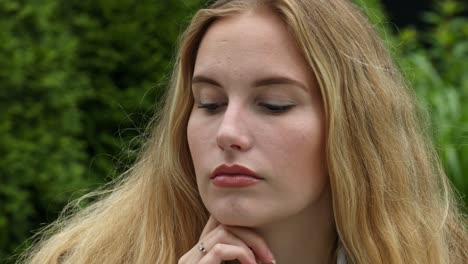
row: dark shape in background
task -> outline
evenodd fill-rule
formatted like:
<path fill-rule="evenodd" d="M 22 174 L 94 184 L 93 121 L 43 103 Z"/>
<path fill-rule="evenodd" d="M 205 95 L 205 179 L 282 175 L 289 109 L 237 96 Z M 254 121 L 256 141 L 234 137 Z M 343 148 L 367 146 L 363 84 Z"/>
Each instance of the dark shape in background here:
<path fill-rule="evenodd" d="M 421 14 L 425 11 L 429 11 L 433 9 L 433 4 L 434 0 L 382 0 L 385 10 L 389 20 L 393 22 L 399 29 L 404 28 L 410 26 L 414 26 L 421 30 L 428 25 L 421 20 Z"/>

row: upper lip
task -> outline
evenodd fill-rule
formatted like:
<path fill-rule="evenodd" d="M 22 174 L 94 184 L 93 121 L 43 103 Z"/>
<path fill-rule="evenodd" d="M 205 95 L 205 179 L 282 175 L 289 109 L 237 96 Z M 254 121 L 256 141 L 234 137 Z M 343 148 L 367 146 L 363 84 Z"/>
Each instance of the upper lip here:
<path fill-rule="evenodd" d="M 228 165 L 224 164 L 219 166 L 212 172 L 211 177 L 212 179 L 220 175 L 243 175 L 261 179 L 261 177 L 259 177 L 251 170 L 243 166 L 235 164 L 233 165 Z"/>

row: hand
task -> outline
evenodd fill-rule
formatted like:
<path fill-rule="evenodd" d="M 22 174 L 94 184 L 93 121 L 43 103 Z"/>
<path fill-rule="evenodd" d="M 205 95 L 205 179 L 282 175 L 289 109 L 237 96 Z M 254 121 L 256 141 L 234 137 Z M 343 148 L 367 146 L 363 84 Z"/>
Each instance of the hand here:
<path fill-rule="evenodd" d="M 257 234 L 253 231 L 247 228 L 226 226 L 222 225 L 211 216 L 210 217 L 200 237 L 199 243 L 179 259 L 178 264 L 219 264 L 225 261 L 237 259 L 241 264 L 275 263 L 273 256 L 265 241 Z M 203 245 L 204 251 L 199 250 L 199 245 Z"/>

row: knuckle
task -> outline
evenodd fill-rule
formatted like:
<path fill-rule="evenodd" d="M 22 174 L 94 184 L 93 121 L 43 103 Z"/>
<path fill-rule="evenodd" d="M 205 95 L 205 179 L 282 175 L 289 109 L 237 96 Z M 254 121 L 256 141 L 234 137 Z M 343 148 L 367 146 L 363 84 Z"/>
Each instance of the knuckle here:
<path fill-rule="evenodd" d="M 187 262 L 187 254 L 184 255 L 179 259 L 178 264 L 182 264 Z"/>
<path fill-rule="evenodd" d="M 225 243 L 230 234 L 229 233 L 229 232 L 223 229 L 219 229 L 221 230 L 218 230 L 215 236 L 215 241 L 216 239 L 217 243 Z"/>
<path fill-rule="evenodd" d="M 253 256 L 246 251 L 242 251 L 241 254 L 244 259 L 249 259 L 254 258 Z"/>
<path fill-rule="evenodd" d="M 215 256 L 220 257 L 223 255 L 224 251 L 224 247 L 220 244 L 218 244 L 214 245 L 214 246 L 211 251 L 212 251 L 212 252 Z"/>
<path fill-rule="evenodd" d="M 225 229 L 223 228 L 219 228 L 218 231 L 218 236 L 223 237 L 224 237 L 228 236 L 229 232 Z"/>

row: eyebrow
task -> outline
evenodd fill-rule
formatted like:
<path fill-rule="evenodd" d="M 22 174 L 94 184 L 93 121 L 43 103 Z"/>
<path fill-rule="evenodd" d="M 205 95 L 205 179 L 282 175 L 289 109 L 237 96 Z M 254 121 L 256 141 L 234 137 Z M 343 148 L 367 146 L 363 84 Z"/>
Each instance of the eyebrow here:
<path fill-rule="evenodd" d="M 197 83 L 205 83 L 220 87 L 222 87 L 222 85 L 220 84 L 215 80 L 203 75 L 197 75 L 192 78 L 192 84 Z"/>
<path fill-rule="evenodd" d="M 270 76 L 272 77 L 268 77 L 257 80 L 253 83 L 253 87 L 257 87 L 275 85 L 293 85 L 303 89 L 306 91 L 308 91 L 307 87 L 301 82 L 291 78 L 283 76 Z M 213 79 L 209 77 L 202 75 L 197 75 L 192 78 L 192 84 L 195 83 L 205 83 L 213 85 L 219 87 L 223 87 L 220 83 Z"/>

